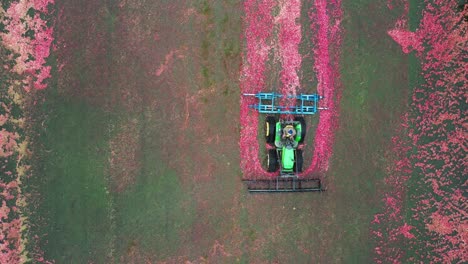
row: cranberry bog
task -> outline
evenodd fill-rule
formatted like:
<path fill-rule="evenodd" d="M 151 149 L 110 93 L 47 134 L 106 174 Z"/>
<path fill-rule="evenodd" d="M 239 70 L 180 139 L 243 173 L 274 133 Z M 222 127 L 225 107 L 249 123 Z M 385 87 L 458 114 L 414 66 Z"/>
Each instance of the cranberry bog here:
<path fill-rule="evenodd" d="M 2 0 L 0 8 L 0 54 L 2 64 L 0 78 L 0 263 L 445 263 L 467 263 L 467 119 L 467 95 L 468 5 L 456 0 L 352 0 L 245 0 L 221 1 L 207 0 L 181 1 Z M 313 193 L 249 195 L 241 179 L 269 179 L 263 160 L 266 152 L 263 127 L 264 116 L 247 107 L 254 102 L 240 94 L 264 91 L 284 94 L 317 93 L 326 97 L 319 104 L 329 109 L 307 119 L 303 177 L 322 176 L 327 192 Z"/>

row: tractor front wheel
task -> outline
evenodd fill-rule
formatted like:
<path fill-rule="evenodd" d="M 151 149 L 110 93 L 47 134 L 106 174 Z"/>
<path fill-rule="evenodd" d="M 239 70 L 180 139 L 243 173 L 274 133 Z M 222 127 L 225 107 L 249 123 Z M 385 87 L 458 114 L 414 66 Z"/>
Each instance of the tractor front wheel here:
<path fill-rule="evenodd" d="M 267 116 L 266 118 L 265 125 L 265 134 L 266 142 L 271 145 L 274 144 L 275 138 L 275 131 L 276 121 L 275 117 L 271 116 Z"/>
<path fill-rule="evenodd" d="M 267 171 L 269 172 L 273 172 L 277 171 L 278 167 L 277 153 L 275 149 L 270 149 L 268 150 L 267 159 Z"/>

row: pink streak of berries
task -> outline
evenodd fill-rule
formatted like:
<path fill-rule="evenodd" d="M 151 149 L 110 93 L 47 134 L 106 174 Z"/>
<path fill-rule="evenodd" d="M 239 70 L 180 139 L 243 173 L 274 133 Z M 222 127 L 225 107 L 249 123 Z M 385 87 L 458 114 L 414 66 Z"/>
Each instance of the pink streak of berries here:
<path fill-rule="evenodd" d="M 264 0 L 260 1 L 252 0 L 245 0 L 244 5 L 245 16 L 244 19 L 244 36 L 247 50 L 244 55 L 241 73 L 241 93 L 257 93 L 263 90 L 265 85 L 265 66 L 268 55 L 271 48 L 269 41 L 271 37 L 273 26 L 273 22 L 272 9 L 275 4 L 272 0 Z M 244 178 L 254 179 L 254 178 L 270 176 L 262 167 L 259 158 L 259 144 L 257 139 L 258 131 L 258 113 L 248 107 L 256 102 L 255 98 L 242 96 L 240 102 L 240 122 L 241 126 L 239 147 L 240 145 L 241 167 Z"/>
<path fill-rule="evenodd" d="M 46 60 L 50 53 L 51 44 L 53 40 L 53 27 L 48 26 L 46 22 L 40 16 L 40 12 L 46 14 L 48 5 L 53 4 L 55 0 L 36 0 L 34 1 L 22 0 L 13 2 L 6 11 L 4 22 L 7 33 L 0 33 L 0 37 L 3 41 L 3 45 L 18 55 L 14 69 L 17 73 L 23 75 L 26 90 L 35 89 L 43 89 L 48 86 L 43 82 L 50 77 L 51 66 L 45 66 Z M 32 17 L 27 13 L 31 8 L 37 12 Z M 34 37 L 27 36 L 25 32 L 34 32 Z"/>
<path fill-rule="evenodd" d="M 337 125 L 339 97 L 338 91 L 339 79 L 339 70 L 336 51 L 341 46 L 341 21 L 342 13 L 340 0 L 332 1 L 328 3 L 324 0 L 316 0 L 315 7 L 310 13 L 310 18 L 313 22 L 310 29 L 316 31 L 316 36 L 313 40 L 314 46 L 314 54 L 315 62 L 314 69 L 317 74 L 318 82 L 317 93 L 325 98 L 320 103 L 320 107 L 327 107 L 329 110 L 320 111 L 319 122 L 315 135 L 314 144 L 314 153 L 310 167 L 305 170 L 303 174 L 306 175 L 315 172 L 323 172 L 328 169 L 329 161 L 332 154 L 332 149 L 334 138 L 334 131 Z"/>
<path fill-rule="evenodd" d="M 279 40 L 280 54 L 282 63 L 281 80 L 282 84 L 281 91 L 282 95 L 296 95 L 296 90 L 300 85 L 298 74 L 302 61 L 301 55 L 299 53 L 299 45 L 301 41 L 301 25 L 296 22 L 300 19 L 301 3 L 299 0 L 290 0 L 284 2 L 281 7 L 280 13 L 278 19 L 280 25 L 279 34 Z M 285 106 L 295 106 L 295 99 L 287 99 L 282 101 Z"/>
<path fill-rule="evenodd" d="M 47 85 L 44 81 L 50 77 L 51 66 L 46 66 L 46 59 L 49 55 L 52 39 L 53 29 L 41 18 L 41 14 L 48 14 L 48 8 L 55 0 L 18 0 L 12 2 L 2 15 L 2 21 L 5 31 L 0 34 L 2 45 L 13 53 L 9 59 L 14 60 L 14 66 L 10 68 L 4 64 L 5 69 L 10 69 L 12 73 L 19 74 L 22 82 L 16 82 L 26 91 L 33 89 L 44 89 Z M 25 253 L 24 242 L 22 238 L 22 230 L 25 226 L 20 217 L 21 213 L 16 203 L 22 198 L 19 182 L 19 172 L 15 169 L 11 171 L 4 171 L 5 178 L 0 179 L 0 224 L 0 263 L 21 263 L 25 261 L 23 254 Z M 1 104 L 4 114 L 0 115 L 0 125 L 9 124 L 0 130 L 0 158 L 5 159 L 5 163 L 16 165 L 17 169 L 19 166 L 28 167 L 21 162 L 20 145 L 23 137 L 18 133 L 17 124 L 12 122 L 11 109 L 20 103 L 13 89 L 3 96 L 7 99 Z M 36 262 L 43 257 L 34 255 Z"/>
<path fill-rule="evenodd" d="M 408 171 L 397 171 L 386 178 L 393 190 L 386 197 L 393 196 L 399 209 L 398 214 L 393 215 L 391 209 L 387 209 L 382 213 L 377 215 L 379 222 L 387 223 L 387 228 L 374 231 L 378 245 L 375 250 L 377 263 L 400 262 L 462 263 L 467 262 L 468 251 L 467 242 L 468 213 L 464 191 L 468 187 L 466 154 L 468 150 L 466 143 L 468 118 L 462 107 L 468 102 L 467 95 L 466 60 L 468 37 L 468 4 L 461 5 L 455 0 L 426 1 L 419 27 L 414 33 L 407 29 L 407 14 L 397 21 L 395 28 L 387 32 L 402 48 L 403 52 L 407 53 L 414 50 L 420 61 L 422 70 L 421 74 L 426 82 L 414 88 L 409 112 L 401 125 L 407 132 L 407 139 L 393 142 L 403 146 L 404 150 L 396 148 L 397 153 L 406 153 L 394 164 L 408 164 Z M 407 199 L 414 201 L 416 205 L 404 210 L 412 213 L 409 222 L 418 225 L 410 226 L 403 222 L 403 202 L 406 185 L 409 176 L 416 178 L 417 186 L 410 186 L 417 191 Z M 409 239 L 393 243 L 396 234 L 403 234 L 404 238 Z M 402 253 L 408 249 L 414 255 L 405 259 Z M 385 233 L 385 241 L 378 238 L 380 233 Z"/>

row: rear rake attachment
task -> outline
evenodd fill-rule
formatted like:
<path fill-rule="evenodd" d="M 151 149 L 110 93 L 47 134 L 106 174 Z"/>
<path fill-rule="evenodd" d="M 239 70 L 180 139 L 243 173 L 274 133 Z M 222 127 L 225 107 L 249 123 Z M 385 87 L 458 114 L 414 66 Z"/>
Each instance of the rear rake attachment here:
<path fill-rule="evenodd" d="M 242 180 L 246 185 L 249 192 L 252 193 L 269 193 L 300 192 L 321 192 L 325 191 L 322 187 L 320 179 L 302 179 L 295 177 L 282 177 L 280 176 L 274 179 Z"/>

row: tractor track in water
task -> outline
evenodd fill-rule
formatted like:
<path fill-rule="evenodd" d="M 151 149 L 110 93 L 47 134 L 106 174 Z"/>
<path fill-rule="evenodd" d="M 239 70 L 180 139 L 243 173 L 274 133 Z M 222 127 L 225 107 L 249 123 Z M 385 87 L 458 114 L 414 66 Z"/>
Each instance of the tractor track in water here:
<path fill-rule="evenodd" d="M 265 0 L 261 1 L 249 0 L 244 3 L 245 14 L 243 36 L 245 40 L 246 49 L 243 55 L 243 64 L 241 68 L 241 93 L 256 93 L 270 90 L 265 85 L 265 71 L 268 54 L 272 49 L 273 27 L 279 23 L 278 46 L 282 69 L 280 73 L 281 86 L 280 91 L 283 95 L 295 95 L 300 87 L 299 73 L 302 62 L 299 46 L 302 38 L 301 27 L 299 20 L 301 13 L 301 1 L 279 1 Z M 328 163 L 331 156 L 334 137 L 334 132 L 338 119 L 338 113 L 337 106 L 339 97 L 337 93 L 339 81 L 337 56 L 334 52 L 339 50 L 341 42 L 341 32 L 340 23 L 342 14 L 341 9 L 341 1 L 337 0 L 327 4 L 325 0 L 317 0 L 309 12 L 312 23 L 309 30 L 317 31 L 313 40 L 314 46 L 313 51 L 315 63 L 314 68 L 318 81 L 318 93 L 326 97 L 319 105 L 330 109 L 319 113 L 319 123 L 315 134 L 314 145 L 306 151 L 313 151 L 313 157 L 309 167 L 300 176 L 307 177 L 313 174 L 322 173 L 328 169 Z M 258 134 L 259 115 L 256 111 L 248 109 L 248 105 L 255 103 L 256 99 L 252 97 L 241 97 L 240 104 L 240 111 L 241 135 L 239 143 L 243 178 L 253 179 L 273 177 L 277 174 L 266 172 L 260 164 Z M 282 105 L 291 106 L 295 104 L 295 99 L 282 99 Z M 279 6 L 279 13 L 276 17 L 272 17 L 272 10 Z"/>

